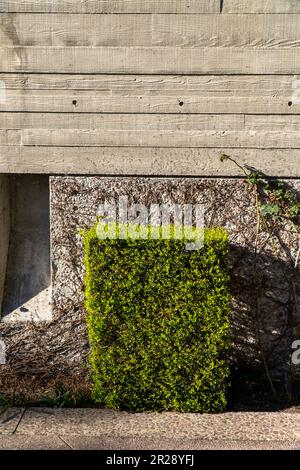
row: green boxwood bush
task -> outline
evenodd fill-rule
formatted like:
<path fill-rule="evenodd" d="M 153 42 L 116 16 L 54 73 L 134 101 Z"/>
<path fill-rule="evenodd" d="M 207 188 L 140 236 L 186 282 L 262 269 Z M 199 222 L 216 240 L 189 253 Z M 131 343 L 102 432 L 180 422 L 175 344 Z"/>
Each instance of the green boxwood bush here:
<path fill-rule="evenodd" d="M 205 243 L 203 249 L 186 252 L 184 240 L 140 240 L 98 239 L 95 227 L 84 233 L 85 259 L 85 304 L 87 312 L 87 323 L 91 349 L 90 358 L 93 386 L 93 397 L 95 402 L 114 409 L 145 410 L 175 410 L 187 412 L 217 412 L 225 409 L 229 370 L 228 362 L 229 346 L 229 303 L 228 235 L 223 228 L 205 229 Z"/>

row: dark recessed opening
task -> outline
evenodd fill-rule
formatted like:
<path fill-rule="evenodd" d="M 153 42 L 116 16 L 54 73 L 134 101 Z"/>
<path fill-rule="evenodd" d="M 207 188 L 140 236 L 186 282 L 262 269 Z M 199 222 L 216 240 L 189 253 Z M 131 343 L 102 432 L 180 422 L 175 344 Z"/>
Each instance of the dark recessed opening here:
<path fill-rule="evenodd" d="M 291 107 L 293 103 L 291 102 L 293 101 L 289 101 L 288 104 L 289 107 Z"/>
<path fill-rule="evenodd" d="M 183 101 L 179 101 L 179 106 L 181 106 L 181 108 L 184 104 L 184 102 Z"/>
<path fill-rule="evenodd" d="M 77 100 L 73 100 L 72 103 L 75 107 L 77 104 Z"/>
<path fill-rule="evenodd" d="M 7 200 L 10 216 L 7 220 L 7 232 L 9 239 L 7 246 L 5 285 L 2 306 L 2 316 L 20 320 L 33 319 L 47 319 L 51 317 L 50 294 L 51 275 L 50 270 L 50 223 L 49 200 L 49 177 L 45 175 L 15 175 L 9 177 L 9 192 Z"/>

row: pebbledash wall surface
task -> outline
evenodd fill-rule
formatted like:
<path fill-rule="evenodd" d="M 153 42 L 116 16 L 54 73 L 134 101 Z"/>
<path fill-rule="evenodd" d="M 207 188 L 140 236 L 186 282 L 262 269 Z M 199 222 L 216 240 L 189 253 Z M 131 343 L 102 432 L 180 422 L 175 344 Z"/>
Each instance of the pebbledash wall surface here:
<path fill-rule="evenodd" d="M 260 332 L 257 336 L 256 297 L 252 271 L 256 230 L 255 202 L 237 166 L 220 162 L 219 155 L 224 153 L 271 176 L 282 177 L 297 192 L 300 186 L 300 0 L 25 0 L 0 0 L 0 299 L 2 314 L 0 325 L 0 391 L 11 393 L 22 388 L 24 395 L 38 396 L 50 385 L 64 380 L 84 384 L 87 371 L 84 366 L 89 348 L 84 320 L 82 242 L 78 229 L 93 225 L 99 204 L 106 200 L 118 200 L 119 196 L 128 196 L 130 203 L 204 203 L 207 226 L 222 225 L 229 230 L 231 245 L 233 309 L 232 328 L 234 345 L 233 362 L 253 367 L 261 361 L 260 350 L 264 350 L 272 375 L 287 383 L 292 341 L 300 338 L 300 312 L 289 304 L 291 275 L 297 299 L 300 295 L 299 279 L 290 273 L 289 254 L 297 255 L 297 238 L 287 226 L 281 235 L 287 251 L 281 255 L 264 246 L 263 236 L 260 240 L 262 251 L 258 267 L 263 276 L 262 283 Z"/>

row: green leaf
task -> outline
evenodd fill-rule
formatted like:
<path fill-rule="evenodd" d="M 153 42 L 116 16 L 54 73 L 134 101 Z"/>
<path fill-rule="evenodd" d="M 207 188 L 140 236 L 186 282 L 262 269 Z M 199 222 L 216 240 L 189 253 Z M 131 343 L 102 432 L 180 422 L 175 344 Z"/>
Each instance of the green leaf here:
<path fill-rule="evenodd" d="M 261 213 L 263 216 L 278 217 L 281 213 L 281 207 L 278 205 L 270 203 L 266 203 L 261 206 Z"/>

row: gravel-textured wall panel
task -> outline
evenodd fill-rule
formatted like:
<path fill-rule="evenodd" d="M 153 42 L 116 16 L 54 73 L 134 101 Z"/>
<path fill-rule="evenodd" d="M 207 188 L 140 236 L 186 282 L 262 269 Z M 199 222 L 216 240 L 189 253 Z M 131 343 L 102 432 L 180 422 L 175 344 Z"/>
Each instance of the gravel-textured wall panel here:
<path fill-rule="evenodd" d="M 53 319 L 51 323 L 35 325 L 0 324 L 0 336 L 6 341 L 8 364 L 0 369 L 0 385 L 6 383 L 9 374 L 30 378 L 46 384 L 58 376 L 83 378 L 87 371 L 83 367 L 88 351 L 88 343 L 84 319 L 85 315 L 83 304 L 83 253 L 80 229 L 91 226 L 95 222 L 98 205 L 105 201 L 118 202 L 119 196 L 128 196 L 128 203 L 142 203 L 148 206 L 154 203 L 204 204 L 206 226 L 225 226 L 230 233 L 232 276 L 231 286 L 233 297 L 232 320 L 232 333 L 234 347 L 232 361 L 238 364 L 252 366 L 262 363 L 262 351 L 273 375 L 282 379 L 287 383 L 292 339 L 297 337 L 300 317 L 294 300 L 300 298 L 300 283 L 292 266 L 298 250 L 298 238 L 291 226 L 278 224 L 277 235 L 271 243 L 265 234 L 260 235 L 258 242 L 259 251 L 256 267 L 254 249 L 257 221 L 254 193 L 242 179 L 228 179 L 113 177 L 51 177 L 51 218 L 52 300 Z M 300 180 L 287 183 L 300 193 Z"/>

